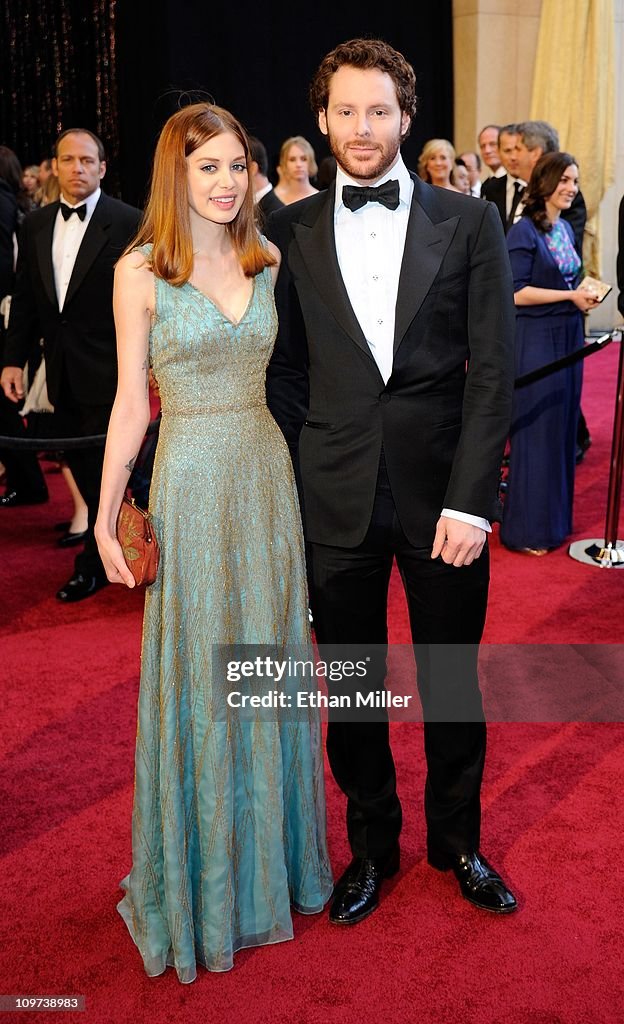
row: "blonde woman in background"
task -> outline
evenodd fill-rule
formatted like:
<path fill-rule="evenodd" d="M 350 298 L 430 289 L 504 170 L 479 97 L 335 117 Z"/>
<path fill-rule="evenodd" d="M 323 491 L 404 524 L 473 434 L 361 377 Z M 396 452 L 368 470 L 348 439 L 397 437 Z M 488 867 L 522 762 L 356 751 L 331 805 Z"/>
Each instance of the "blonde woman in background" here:
<path fill-rule="evenodd" d="M 23 187 L 29 198 L 31 203 L 31 208 L 33 209 L 37 206 L 36 195 L 39 184 L 39 165 L 29 165 L 23 170 L 22 179 Z"/>
<path fill-rule="evenodd" d="M 310 143 L 303 136 L 294 136 L 285 140 L 280 150 L 278 168 L 279 182 L 274 191 L 281 202 L 287 205 L 319 192 L 310 182 L 310 178 L 315 176 L 318 170 L 314 151 Z"/>
<path fill-rule="evenodd" d="M 418 173 L 420 178 L 430 184 L 452 190 L 459 191 L 451 182 L 451 175 L 456 157 L 454 147 L 447 139 L 431 139 L 426 142 L 418 160 Z"/>
<path fill-rule="evenodd" d="M 40 184 L 35 195 L 35 200 L 38 206 L 45 206 L 57 200 L 60 194 L 60 190 L 57 177 L 53 173 L 47 174 L 44 170 L 43 177 L 41 170 L 48 161 L 44 161 L 40 166 Z"/>

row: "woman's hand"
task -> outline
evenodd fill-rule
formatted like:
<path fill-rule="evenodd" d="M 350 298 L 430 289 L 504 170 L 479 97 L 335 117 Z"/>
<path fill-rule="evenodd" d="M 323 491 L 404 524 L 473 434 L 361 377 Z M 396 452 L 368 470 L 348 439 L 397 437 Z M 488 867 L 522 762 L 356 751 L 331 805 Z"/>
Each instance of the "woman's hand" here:
<path fill-rule="evenodd" d="M 94 533 L 101 559 L 103 563 L 107 578 L 112 583 L 123 583 L 129 588 L 135 588 L 136 582 L 125 561 L 121 547 L 116 537 L 103 528 L 96 522 Z"/>
<path fill-rule="evenodd" d="M 578 288 L 571 291 L 569 297 L 581 312 L 587 312 L 595 308 L 599 303 L 599 297 L 594 291 Z"/>

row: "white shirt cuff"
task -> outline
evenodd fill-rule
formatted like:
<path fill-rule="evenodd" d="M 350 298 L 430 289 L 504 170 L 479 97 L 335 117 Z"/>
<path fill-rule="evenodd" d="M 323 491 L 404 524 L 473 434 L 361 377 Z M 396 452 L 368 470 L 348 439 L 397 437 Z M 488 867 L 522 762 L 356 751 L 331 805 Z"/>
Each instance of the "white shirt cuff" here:
<path fill-rule="evenodd" d="M 460 521 L 468 523 L 483 530 L 488 533 L 492 533 L 492 528 L 488 520 L 480 517 L 446 508 L 443 508 L 441 514 L 443 516 Z"/>

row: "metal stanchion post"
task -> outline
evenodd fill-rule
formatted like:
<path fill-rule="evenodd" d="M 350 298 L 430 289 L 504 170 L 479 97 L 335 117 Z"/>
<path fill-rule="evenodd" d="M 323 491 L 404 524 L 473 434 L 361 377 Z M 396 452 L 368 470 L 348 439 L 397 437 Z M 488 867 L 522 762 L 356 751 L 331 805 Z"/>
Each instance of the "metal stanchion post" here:
<path fill-rule="evenodd" d="M 610 467 L 605 532 L 604 539 L 589 539 L 576 541 L 569 546 L 569 555 L 576 560 L 603 568 L 624 568 L 624 540 L 617 539 L 622 485 L 622 475 L 624 464 L 624 342 L 620 333 L 620 348 L 612 445 Z"/>

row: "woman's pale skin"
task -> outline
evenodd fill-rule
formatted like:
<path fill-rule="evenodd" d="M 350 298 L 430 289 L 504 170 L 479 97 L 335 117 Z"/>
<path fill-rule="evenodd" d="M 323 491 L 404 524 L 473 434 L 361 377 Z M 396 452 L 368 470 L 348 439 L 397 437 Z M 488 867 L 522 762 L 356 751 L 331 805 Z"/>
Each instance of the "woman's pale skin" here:
<path fill-rule="evenodd" d="M 450 177 L 453 166 L 453 162 L 449 154 L 445 149 L 441 148 L 434 151 L 425 164 L 425 169 L 429 176 L 433 185 L 456 191 L 460 191 L 451 182 Z"/>
<path fill-rule="evenodd" d="M 532 286 L 526 286 L 514 293 L 514 301 L 516 306 L 536 305 L 564 301 L 572 301 L 582 313 L 589 311 L 599 304 L 598 296 L 593 291 L 579 288 L 573 289 L 549 289 Z M 574 165 L 570 165 L 563 173 L 557 188 L 545 201 L 546 213 L 553 226 L 559 218 L 563 210 L 569 209 L 578 191 L 578 168 Z"/>
<path fill-rule="evenodd" d="M 279 170 L 279 183 L 275 188 L 274 193 L 283 203 L 287 205 L 317 193 L 318 189 L 311 185 L 309 178 L 309 164 L 308 155 L 300 145 L 293 143 L 289 148 Z"/>
<path fill-rule="evenodd" d="M 115 271 L 113 301 L 118 353 L 118 387 L 109 425 L 103 471 L 99 511 L 95 527 L 95 535 L 108 580 L 132 587 L 136 585 L 116 537 L 116 522 L 120 504 L 150 419 L 149 392 L 149 330 L 155 311 L 155 284 L 153 275 L 139 252 L 131 252 L 120 259 Z M 194 253 L 193 268 L 189 283 L 204 294 L 231 322 L 237 323 L 245 314 L 253 293 L 254 279 L 245 276 L 225 228 L 238 214 L 248 187 L 248 177 L 245 154 L 239 139 L 230 131 L 214 137 L 190 154 L 187 160 L 189 211 Z M 270 268 L 274 284 L 279 268 L 280 252 L 271 242 L 267 245 L 278 263 Z"/>
<path fill-rule="evenodd" d="M 455 188 L 459 191 L 470 196 L 471 192 L 470 179 L 467 168 L 457 164 L 453 170 L 453 183 Z"/>
<path fill-rule="evenodd" d="M 29 168 L 24 171 L 22 178 L 23 187 L 30 196 L 33 196 L 39 185 L 38 174 Z"/>

